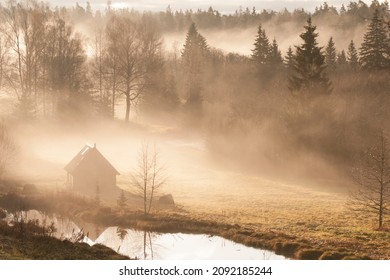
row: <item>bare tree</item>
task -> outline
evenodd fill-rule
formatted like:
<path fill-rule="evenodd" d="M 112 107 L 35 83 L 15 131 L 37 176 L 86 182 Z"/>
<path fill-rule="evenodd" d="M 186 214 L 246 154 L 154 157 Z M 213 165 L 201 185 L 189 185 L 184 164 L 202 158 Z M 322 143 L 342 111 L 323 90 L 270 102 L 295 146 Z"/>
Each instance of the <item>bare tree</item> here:
<path fill-rule="evenodd" d="M 1 179 L 12 157 L 15 153 L 15 145 L 5 126 L 5 125 L 0 123 L 0 179 Z"/>
<path fill-rule="evenodd" d="M 112 110 L 110 106 L 109 91 L 105 90 L 104 83 L 104 75 L 105 71 L 103 62 L 105 54 L 104 43 L 103 39 L 102 30 L 98 30 L 95 36 L 95 52 L 93 64 L 93 69 L 92 73 L 94 74 L 95 78 L 98 83 L 97 90 L 99 98 L 99 113 L 104 115 L 104 116 L 112 114 L 112 118 L 113 117 Z"/>
<path fill-rule="evenodd" d="M 1 32 L 10 46 L 10 52 L 14 60 L 13 64 L 13 69 L 8 70 L 13 73 L 7 75 L 11 77 L 8 82 L 17 94 L 21 111 L 24 114 L 30 114 L 35 111 L 36 99 L 38 95 L 39 85 L 39 78 L 41 75 L 41 67 L 42 59 L 45 47 L 45 42 L 44 38 L 47 21 L 45 14 L 45 6 L 40 5 L 34 1 L 27 1 L 19 3 L 12 1 L 7 1 L 7 7 L 3 9 L 1 14 L 3 21 Z"/>
<path fill-rule="evenodd" d="M 144 214 L 149 214 L 153 204 L 154 198 L 158 190 L 164 185 L 165 181 L 164 173 L 164 169 L 158 161 L 158 154 L 154 145 L 152 151 L 147 143 L 143 143 L 139 153 L 138 164 L 137 169 L 133 176 L 133 185 L 137 188 L 138 192 L 143 199 Z"/>
<path fill-rule="evenodd" d="M 9 54 L 9 44 L 6 37 L 0 31 L 0 90 L 2 89 L 5 83 L 7 71 L 9 66 L 9 59 L 10 61 Z M 1 27 L 0 29 L 1 31 Z"/>
<path fill-rule="evenodd" d="M 388 139 L 382 130 L 381 130 L 378 142 L 365 151 L 357 165 L 352 172 L 354 181 L 359 185 L 359 189 L 351 195 L 350 205 L 353 210 L 373 213 L 378 218 L 378 227 L 383 228 L 384 217 L 389 213 L 390 195 L 390 152 Z"/>
<path fill-rule="evenodd" d="M 108 57 L 110 72 L 112 76 L 112 95 L 114 100 L 116 92 L 124 96 L 126 105 L 125 120 L 128 121 L 130 116 L 130 111 L 131 105 L 137 102 L 148 82 L 148 74 L 157 66 L 154 62 L 161 52 L 161 39 L 154 29 L 149 26 L 144 22 L 138 23 L 133 22 L 130 18 L 122 16 L 113 16 L 106 28 L 106 33 L 108 44 Z"/>

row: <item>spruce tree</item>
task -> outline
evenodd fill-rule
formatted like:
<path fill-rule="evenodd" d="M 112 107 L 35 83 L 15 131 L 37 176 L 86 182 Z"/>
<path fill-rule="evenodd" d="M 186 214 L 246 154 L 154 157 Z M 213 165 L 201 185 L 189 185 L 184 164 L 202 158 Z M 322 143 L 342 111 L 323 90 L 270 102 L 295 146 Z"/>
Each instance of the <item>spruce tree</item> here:
<path fill-rule="evenodd" d="M 121 190 L 119 197 L 117 201 L 117 204 L 119 208 L 124 209 L 127 205 L 127 198 L 126 198 L 124 190 Z"/>
<path fill-rule="evenodd" d="M 359 60 L 358 53 L 357 51 L 354 43 L 352 39 L 348 47 L 347 56 L 347 61 L 349 65 L 352 70 L 357 70 L 359 67 Z"/>
<path fill-rule="evenodd" d="M 205 63 L 209 54 L 209 48 L 207 44 L 206 40 L 198 31 L 195 24 L 192 23 L 187 33 L 185 42 L 181 57 L 184 70 L 186 75 L 188 95 L 187 104 L 196 110 L 200 109 L 202 101 L 202 97 L 201 93 L 202 87 L 202 75 Z"/>
<path fill-rule="evenodd" d="M 326 67 L 325 58 L 322 52 L 322 48 L 318 46 L 316 39 L 319 34 L 315 32 L 316 26 L 312 25 L 311 17 L 307 21 L 307 26 L 304 26 L 305 32 L 300 35 L 301 39 L 304 41 L 301 45 L 296 47 L 295 64 L 294 70 L 289 80 L 289 89 L 294 92 L 303 91 L 310 95 L 314 96 L 314 94 L 327 94 L 331 92 L 331 84 L 325 72 Z"/>
<path fill-rule="evenodd" d="M 363 69 L 370 70 L 377 70 L 386 69 L 390 67 L 390 41 L 387 35 L 387 31 L 383 21 L 380 15 L 379 9 L 376 9 L 369 25 L 367 31 L 364 36 L 364 40 L 360 49 L 360 62 Z"/>
<path fill-rule="evenodd" d="M 332 37 L 331 36 L 326 47 L 325 52 L 325 61 L 327 66 L 328 72 L 330 72 L 334 71 L 336 67 L 337 57 L 336 51 L 335 44 Z"/>
<path fill-rule="evenodd" d="M 251 58 L 257 70 L 262 70 L 264 65 L 270 64 L 269 63 L 269 62 L 271 51 L 271 46 L 268 38 L 265 32 L 265 30 L 263 30 L 261 25 L 259 25 L 254 45 L 254 50 L 253 48 Z"/>
<path fill-rule="evenodd" d="M 337 56 L 337 70 L 340 71 L 346 71 L 344 70 L 348 69 L 348 64 L 346 54 L 344 50 L 342 50 Z"/>
<path fill-rule="evenodd" d="M 293 51 L 291 46 L 289 46 L 288 49 L 286 56 L 284 58 L 284 64 L 287 69 L 289 72 L 293 71 L 295 63 L 295 60 Z"/>
<path fill-rule="evenodd" d="M 270 48 L 270 50 L 269 63 L 272 68 L 276 68 L 280 67 L 283 63 L 281 52 L 279 49 L 276 39 L 274 39 Z"/>
<path fill-rule="evenodd" d="M 340 66 L 345 66 L 347 63 L 347 58 L 344 50 L 342 50 L 337 56 L 337 65 Z"/>

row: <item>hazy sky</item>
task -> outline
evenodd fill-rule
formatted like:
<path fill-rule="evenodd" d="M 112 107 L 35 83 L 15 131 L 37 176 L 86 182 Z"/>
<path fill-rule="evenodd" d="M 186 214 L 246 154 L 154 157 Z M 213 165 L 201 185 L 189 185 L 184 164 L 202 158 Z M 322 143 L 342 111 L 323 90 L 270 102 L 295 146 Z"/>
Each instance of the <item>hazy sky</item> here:
<path fill-rule="evenodd" d="M 212 1 L 198 0 L 137 0 L 112 0 L 112 7 L 119 8 L 125 7 L 134 8 L 138 10 L 145 10 L 158 11 L 165 10 L 169 4 L 173 10 L 184 9 L 206 9 L 211 6 L 223 13 L 232 13 L 241 6 L 244 7 L 251 7 L 255 6 L 257 10 L 267 9 L 280 10 L 284 8 L 292 9 L 297 8 L 304 8 L 307 10 L 312 10 L 317 6 L 324 2 L 324 0 L 315 1 L 303 0 L 228 0 L 216 0 Z M 81 6 L 85 6 L 87 1 L 85 0 L 73 1 L 49 0 L 43 2 L 49 2 L 53 6 L 74 6 L 77 1 Z M 94 10 L 105 8 L 107 4 L 107 0 L 90 0 L 91 5 Z M 343 2 L 346 6 L 351 0 L 327 0 L 326 2 L 330 5 L 340 7 Z M 371 3 L 371 0 L 363 0 L 367 3 Z"/>

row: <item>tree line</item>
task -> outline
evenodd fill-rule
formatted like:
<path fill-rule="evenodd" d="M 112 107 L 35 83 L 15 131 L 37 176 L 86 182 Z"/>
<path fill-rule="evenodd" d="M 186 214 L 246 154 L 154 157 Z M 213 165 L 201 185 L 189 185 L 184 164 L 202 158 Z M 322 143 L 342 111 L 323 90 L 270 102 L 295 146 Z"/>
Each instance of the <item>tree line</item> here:
<path fill-rule="evenodd" d="M 302 25 L 310 15 L 314 21 L 326 24 L 336 25 L 342 29 L 347 29 L 352 28 L 359 24 L 363 23 L 368 19 L 372 18 L 374 11 L 378 8 L 388 10 L 388 4 L 386 1 L 382 3 L 376 0 L 372 1 L 369 5 L 363 1 L 350 1 L 349 4 L 337 8 L 325 2 L 316 7 L 314 12 L 307 11 L 302 8 L 298 8 L 293 10 L 284 9 L 280 11 L 276 11 L 263 9 L 256 9 L 256 7 L 239 7 L 232 13 L 228 14 L 224 14 L 211 6 L 207 9 L 199 9 L 175 10 L 168 6 L 165 11 L 158 12 L 154 13 L 150 12 L 140 12 L 133 9 L 128 11 L 133 19 L 143 16 L 157 22 L 158 29 L 163 32 L 182 31 L 186 31 L 191 23 L 195 23 L 200 29 L 221 29 L 244 28 L 258 25 L 260 23 L 264 24 L 269 21 L 273 21 L 281 25 L 287 22 L 297 22 Z M 85 7 L 78 4 L 68 10 L 71 20 L 76 23 L 85 22 L 95 18 L 99 18 L 113 9 L 109 1 L 104 11 L 98 11 L 94 13 L 89 2 L 87 2 Z"/>

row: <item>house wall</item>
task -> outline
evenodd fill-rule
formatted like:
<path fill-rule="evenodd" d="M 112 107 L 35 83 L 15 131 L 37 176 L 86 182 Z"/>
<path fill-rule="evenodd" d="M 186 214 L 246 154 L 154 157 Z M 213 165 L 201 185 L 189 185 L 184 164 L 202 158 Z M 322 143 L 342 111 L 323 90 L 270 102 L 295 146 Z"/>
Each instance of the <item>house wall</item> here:
<path fill-rule="evenodd" d="M 73 186 L 75 190 L 89 196 L 96 197 L 97 187 L 99 188 L 100 195 L 103 200 L 105 196 L 112 196 L 115 190 L 116 182 L 116 176 L 111 174 L 107 174 L 107 173 L 103 171 L 99 174 L 89 173 L 79 174 L 73 177 Z"/>
<path fill-rule="evenodd" d="M 87 195 L 91 197 L 95 197 L 97 192 L 97 187 L 99 188 L 100 196 L 100 200 L 105 200 L 110 199 L 117 196 L 116 179 L 116 173 L 103 162 L 93 156 L 89 156 L 77 169 L 77 170 L 73 175 L 73 184 L 74 190 L 83 194 Z"/>

